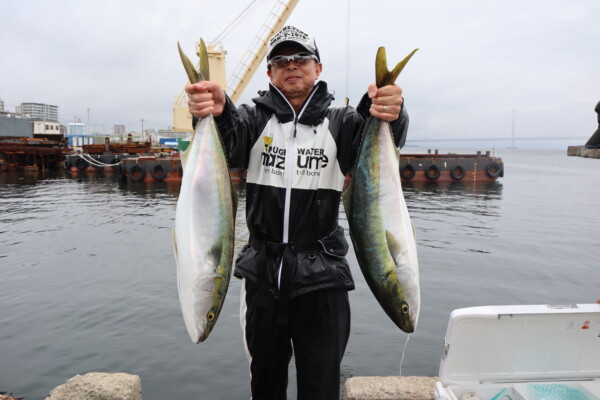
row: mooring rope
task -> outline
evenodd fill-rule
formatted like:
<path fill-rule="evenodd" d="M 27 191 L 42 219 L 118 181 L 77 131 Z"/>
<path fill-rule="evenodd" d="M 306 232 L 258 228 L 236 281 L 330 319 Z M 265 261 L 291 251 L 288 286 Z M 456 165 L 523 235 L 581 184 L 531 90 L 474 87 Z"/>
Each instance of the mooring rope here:
<path fill-rule="evenodd" d="M 100 161 L 95 159 L 88 153 L 83 153 L 81 154 L 77 153 L 76 155 L 83 159 L 85 161 L 93 165 L 100 167 L 109 167 L 118 166 L 120 163 L 120 161 L 116 163 L 112 164 L 104 163 Z"/>

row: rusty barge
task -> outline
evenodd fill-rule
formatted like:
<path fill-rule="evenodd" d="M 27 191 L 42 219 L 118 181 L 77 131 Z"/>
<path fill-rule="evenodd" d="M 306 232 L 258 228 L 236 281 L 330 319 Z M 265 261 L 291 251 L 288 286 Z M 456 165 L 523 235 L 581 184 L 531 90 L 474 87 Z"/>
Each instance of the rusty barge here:
<path fill-rule="evenodd" d="M 457 154 L 453 153 L 443 154 L 439 154 L 437 149 L 432 155 L 431 150 L 426 154 L 405 154 L 400 156 L 400 173 L 402 181 L 431 182 L 431 181 L 448 182 L 456 181 L 471 182 L 479 182 L 494 181 L 504 176 L 504 166 L 501 158 L 492 156 L 488 150 L 483 155 L 480 150 L 475 154 Z"/>
<path fill-rule="evenodd" d="M 61 134 L 57 137 L 39 135 L 34 137 L 4 136 L 0 137 L 0 170 L 7 171 L 21 170 L 34 171 L 49 169 L 58 169 L 63 163 L 67 149 L 67 142 Z"/>

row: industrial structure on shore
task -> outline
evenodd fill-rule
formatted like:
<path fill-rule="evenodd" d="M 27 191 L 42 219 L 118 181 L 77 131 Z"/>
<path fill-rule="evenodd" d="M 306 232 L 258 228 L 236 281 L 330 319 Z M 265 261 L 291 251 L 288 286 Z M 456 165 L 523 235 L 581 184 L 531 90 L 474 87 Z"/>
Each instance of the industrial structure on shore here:
<path fill-rule="evenodd" d="M 186 93 L 183 89 L 173 105 L 173 126 L 171 130 L 144 131 L 142 122 L 142 135 L 127 133 L 124 125 L 114 125 L 114 135 L 92 135 L 88 125 L 77 119 L 65 126 L 58 123 L 58 106 L 36 103 L 23 103 L 12 113 L 4 111 L 4 103 L 0 99 L 0 170 L 24 169 L 28 170 L 64 168 L 74 174 L 86 172 L 117 172 L 122 179 L 147 182 L 166 181 L 180 181 L 183 174 L 178 151 L 185 150 L 187 144 L 181 137 L 192 131 L 192 118 L 188 110 Z M 441 155 L 436 150 L 434 154 L 402 154 L 399 173 L 404 182 L 457 181 L 471 182 L 482 181 L 494 181 L 504 175 L 502 160 L 487 153 Z M 299 0 L 277 0 L 236 69 L 227 82 L 225 78 L 225 51 L 218 37 L 208 45 L 209 61 L 212 79 L 219 82 L 232 100 L 236 102 L 265 57 L 268 39 L 283 27 Z M 234 180 L 240 181 L 244 179 L 245 171 L 234 170 L 230 173 Z"/>

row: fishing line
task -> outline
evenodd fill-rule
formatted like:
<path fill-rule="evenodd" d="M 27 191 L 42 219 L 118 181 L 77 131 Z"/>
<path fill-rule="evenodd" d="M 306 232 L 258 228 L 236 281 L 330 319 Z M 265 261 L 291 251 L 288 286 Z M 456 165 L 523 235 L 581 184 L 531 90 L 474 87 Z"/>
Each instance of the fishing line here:
<path fill-rule="evenodd" d="M 402 375 L 402 365 L 406 349 L 406 347 L 409 341 L 411 334 L 407 334 L 406 340 L 403 348 L 402 355 L 400 362 L 399 376 L 401 377 Z"/>
<path fill-rule="evenodd" d="M 350 40 L 350 0 L 347 0 L 346 33 L 346 89 L 346 107 L 349 102 L 349 79 L 350 57 L 350 48 L 349 44 Z"/>

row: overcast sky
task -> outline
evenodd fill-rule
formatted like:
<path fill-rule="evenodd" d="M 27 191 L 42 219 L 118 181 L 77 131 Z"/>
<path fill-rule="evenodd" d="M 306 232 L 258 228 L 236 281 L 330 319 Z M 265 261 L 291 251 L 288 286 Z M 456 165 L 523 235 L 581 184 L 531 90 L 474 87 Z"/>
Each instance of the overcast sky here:
<path fill-rule="evenodd" d="M 597 117 L 594 108 L 600 96 L 600 0 L 426 0 L 414 1 L 300 0 L 288 22 L 313 35 L 320 49 L 324 70 L 321 77 L 336 94 L 336 103 L 340 106 L 347 95 L 354 106 L 370 82 L 374 80 L 374 58 L 378 46 L 386 46 L 390 64 L 399 61 L 414 48 L 420 48 L 399 78 L 411 120 L 409 139 L 511 137 L 514 120 L 516 137 L 573 137 L 573 144 L 584 144 L 597 128 Z M 78 117 L 86 123 L 89 108 L 90 124 L 109 135 L 115 124 L 124 124 L 128 131 L 140 131 L 142 118 L 145 128 L 169 128 L 172 124 L 172 105 L 187 80 L 175 47 L 178 40 L 190 56 L 199 37 L 211 41 L 250 4 L 251 0 L 85 0 L 0 0 L 2 11 L 0 15 L 0 96 L 9 112 L 22 102 L 40 102 L 59 106 L 59 121 L 65 125 Z M 227 76 L 231 74 L 275 3 L 271 0 L 263 0 L 256 10 L 223 44 L 228 53 Z M 266 63 L 257 73 L 241 99 L 246 103 L 267 84 Z"/>

